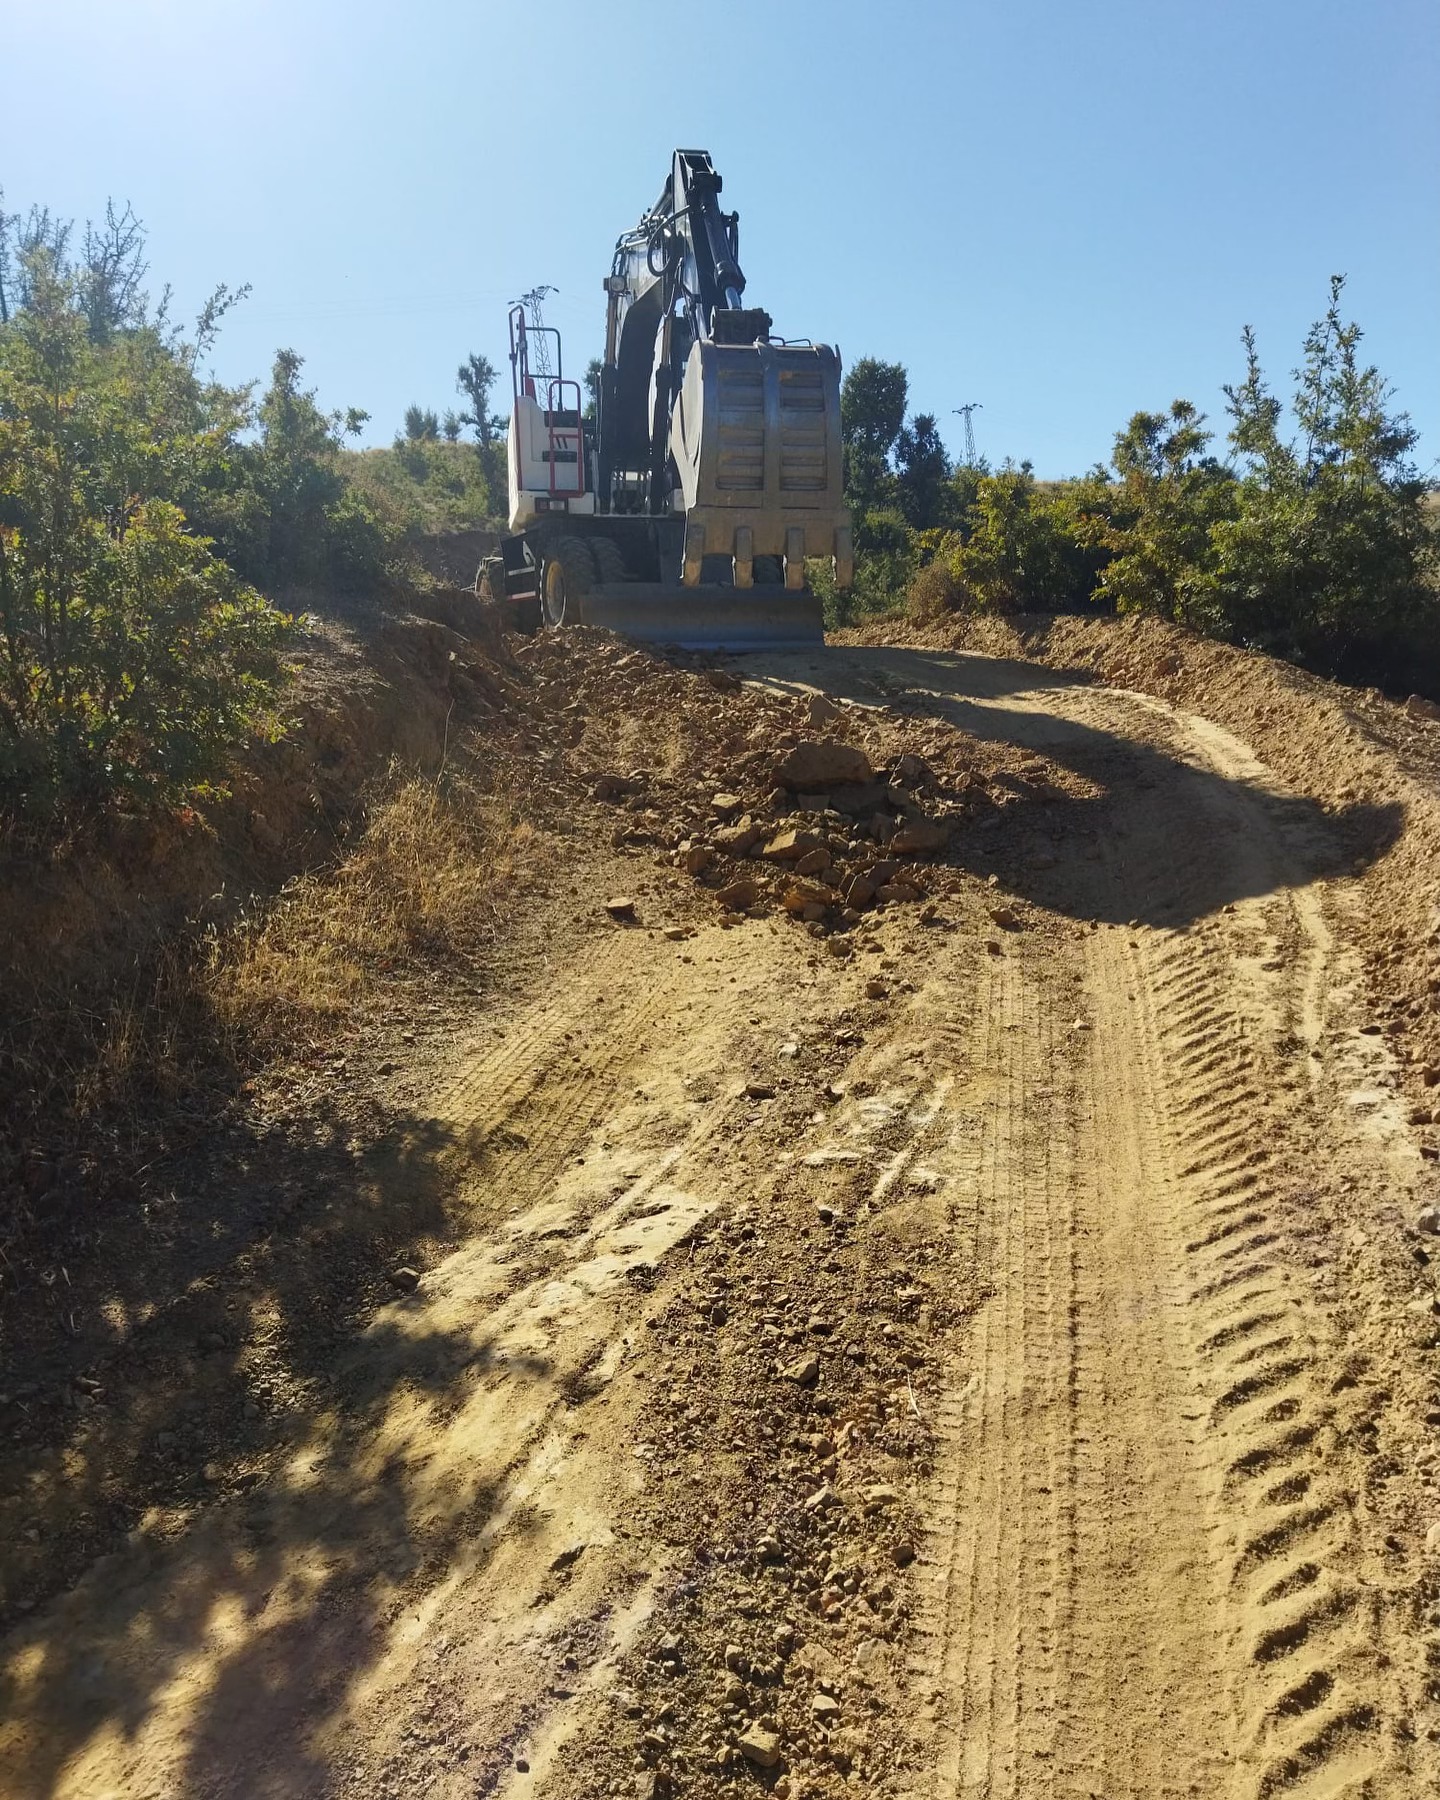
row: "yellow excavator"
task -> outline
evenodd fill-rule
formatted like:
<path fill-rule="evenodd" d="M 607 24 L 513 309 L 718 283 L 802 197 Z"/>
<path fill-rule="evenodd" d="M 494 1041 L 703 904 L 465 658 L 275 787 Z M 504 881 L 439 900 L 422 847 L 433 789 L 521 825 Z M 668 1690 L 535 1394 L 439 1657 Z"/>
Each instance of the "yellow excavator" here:
<path fill-rule="evenodd" d="M 850 519 L 843 500 L 839 354 L 828 346 L 776 337 L 767 311 L 744 305 L 745 278 L 738 262 L 738 215 L 720 209 L 721 179 L 705 151 L 677 150 L 659 199 L 619 241 L 604 285 L 607 301 L 605 348 L 593 417 L 587 416 L 581 383 L 564 372 L 560 334 L 518 304 L 509 313 L 513 402 L 508 434 L 509 529 L 486 581 L 523 629 L 581 623 L 609 628 L 639 641 L 697 649 L 807 648 L 824 643 L 820 600 L 807 583 L 807 560 L 824 559 L 842 589 L 854 575 Z"/>

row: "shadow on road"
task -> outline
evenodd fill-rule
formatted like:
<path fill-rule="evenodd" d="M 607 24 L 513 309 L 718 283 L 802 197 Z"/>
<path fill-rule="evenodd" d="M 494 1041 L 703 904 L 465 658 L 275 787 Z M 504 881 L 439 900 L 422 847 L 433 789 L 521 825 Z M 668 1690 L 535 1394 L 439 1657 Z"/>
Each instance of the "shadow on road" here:
<path fill-rule="evenodd" d="M 1396 842 L 1404 823 L 1404 806 L 1357 804 L 1339 811 L 1214 770 L 1187 744 L 1179 727 L 1135 704 L 1134 732 L 1097 726 L 1066 701 L 1092 684 L 1083 674 L 966 653 L 847 646 L 820 654 L 755 658 L 746 664 L 746 675 L 792 691 L 804 685 L 921 721 L 942 720 L 980 741 L 1029 749 L 1078 775 L 1089 791 L 1080 796 L 1058 791 L 1002 832 L 1000 815 L 981 816 L 957 832 L 942 861 L 983 876 L 996 875 L 1010 892 L 1060 914 L 1110 922 L 1182 928 L 1241 900 L 1364 870 Z"/>
<path fill-rule="evenodd" d="M 308 1735 L 381 1653 L 384 1597 L 421 1595 L 464 1543 L 483 1562 L 475 1543 L 500 1491 L 479 1461 L 470 1480 L 437 1488 L 410 1447 L 450 1405 L 495 1373 L 498 1356 L 481 1317 L 463 1329 L 429 1329 L 420 1306 L 385 1281 L 398 1245 L 444 1237 L 452 1137 L 431 1120 L 402 1117 L 375 1150 L 358 1160 L 341 1156 L 334 1141 L 352 1128 L 338 1118 L 307 1153 L 290 1140 L 240 1142 L 242 1127 L 211 1146 L 216 1184 L 227 1161 L 246 1170 L 232 1185 L 235 1220 L 227 1220 L 213 1188 L 194 1203 L 210 1217 L 217 1252 L 167 1304 L 132 1320 L 122 1349 L 107 1360 L 95 1394 L 60 1381 L 20 1400 L 12 1416 L 27 1428 L 7 1446 L 6 1487 L 22 1497 L 26 1524 L 3 1549 L 4 1594 L 11 1628 L 0 1648 L 0 1741 L 5 1791 L 38 1797 L 84 1785 L 85 1754 L 101 1745 L 108 1792 L 130 1741 L 163 1709 L 178 1793 L 292 1794 L 319 1791 L 332 1772 Z M 541 1389 L 538 1405 L 551 1404 L 557 1373 L 542 1355 L 498 1358 L 508 1381 Z M 136 1303 L 119 1269 L 98 1304 Z"/>

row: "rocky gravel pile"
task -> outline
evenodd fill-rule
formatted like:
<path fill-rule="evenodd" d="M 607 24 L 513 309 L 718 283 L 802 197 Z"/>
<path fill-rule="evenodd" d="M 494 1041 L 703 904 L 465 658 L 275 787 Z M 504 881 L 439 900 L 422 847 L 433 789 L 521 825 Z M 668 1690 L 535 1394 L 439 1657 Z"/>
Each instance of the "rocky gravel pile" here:
<path fill-rule="evenodd" d="M 973 833 L 995 828 L 1015 806 L 1084 791 L 1079 778 L 1036 755 L 980 741 L 948 720 L 745 683 L 726 669 L 668 660 L 588 630 L 542 637 L 521 650 L 544 704 L 536 713 L 565 744 L 570 767 L 617 816 L 612 836 L 616 847 L 651 848 L 690 877 L 725 917 L 789 915 L 844 956 L 848 932 L 877 908 L 917 905 L 930 913 L 949 880 L 957 851 Z M 632 916 L 622 896 L 615 916 Z"/>

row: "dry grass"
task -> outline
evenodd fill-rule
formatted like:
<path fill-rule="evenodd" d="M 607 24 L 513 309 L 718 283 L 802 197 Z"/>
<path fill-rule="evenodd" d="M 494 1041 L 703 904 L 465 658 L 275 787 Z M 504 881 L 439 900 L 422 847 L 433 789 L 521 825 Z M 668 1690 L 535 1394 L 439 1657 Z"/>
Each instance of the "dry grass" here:
<path fill-rule="evenodd" d="M 0 1044 L 0 1116 L 10 1155 L 0 1155 L 0 1190 L 7 1174 L 23 1181 L 27 1159 L 130 1160 L 179 1108 L 186 1115 L 213 1117 L 240 1080 L 276 1057 L 309 1054 L 330 1044 L 349 1022 L 361 1022 L 396 977 L 457 963 L 473 968 L 496 940 L 515 883 L 543 863 L 544 840 L 525 816 L 534 801 L 513 775 L 481 779 L 472 769 L 452 769 L 431 780 L 393 770 L 377 784 L 367 817 L 338 862 L 296 879 L 248 916 L 225 926 L 168 933 L 135 960 L 124 980 L 88 980 L 73 968 L 54 978 L 41 966 L 10 968 Z M 0 1249 L 17 1223 L 0 1217 Z"/>
<path fill-rule="evenodd" d="M 519 873 L 534 864 L 540 847 L 534 829 L 519 813 L 516 797 L 484 789 L 471 777 L 452 773 L 435 779 L 405 778 L 372 812 L 360 841 L 338 867 L 293 881 L 262 916 L 215 942 L 206 977 L 217 1019 L 228 1036 L 267 1052 L 311 1049 L 331 1036 L 340 1020 L 366 1009 L 389 974 L 437 961 L 472 962 L 493 942 L 503 917 L 506 896 Z"/>

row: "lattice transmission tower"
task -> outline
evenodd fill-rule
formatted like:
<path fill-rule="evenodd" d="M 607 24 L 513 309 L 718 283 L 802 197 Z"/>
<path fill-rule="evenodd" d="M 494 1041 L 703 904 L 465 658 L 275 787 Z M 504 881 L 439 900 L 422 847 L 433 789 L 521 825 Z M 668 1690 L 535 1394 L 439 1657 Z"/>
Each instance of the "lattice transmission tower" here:
<path fill-rule="evenodd" d="M 542 284 L 522 295 L 518 303 L 526 308 L 533 337 L 531 347 L 532 372 L 538 380 L 547 380 L 553 372 L 550 367 L 548 348 L 548 338 L 543 328 L 543 302 L 550 293 L 559 291 L 556 287 Z"/>
<path fill-rule="evenodd" d="M 962 417 L 964 423 L 966 462 L 967 466 L 972 467 L 976 465 L 976 450 L 972 422 L 972 416 L 974 411 L 983 409 L 983 403 L 972 402 L 951 410 L 957 415 Z"/>

